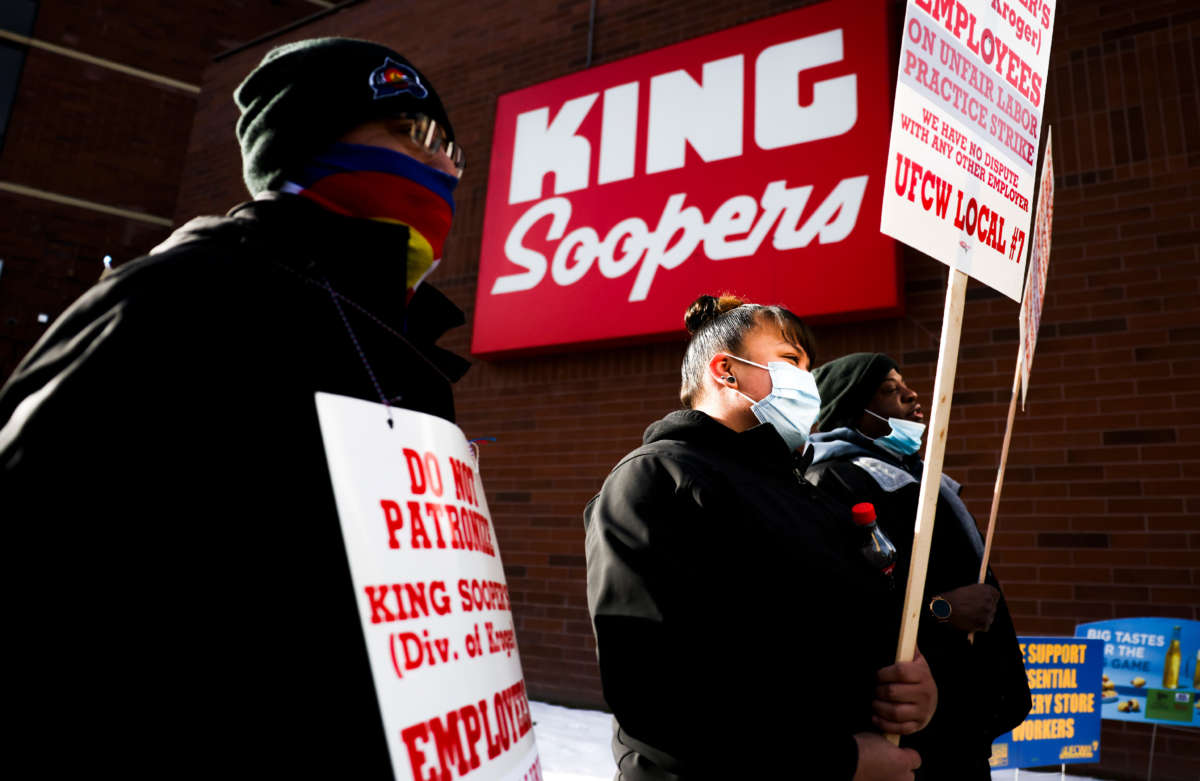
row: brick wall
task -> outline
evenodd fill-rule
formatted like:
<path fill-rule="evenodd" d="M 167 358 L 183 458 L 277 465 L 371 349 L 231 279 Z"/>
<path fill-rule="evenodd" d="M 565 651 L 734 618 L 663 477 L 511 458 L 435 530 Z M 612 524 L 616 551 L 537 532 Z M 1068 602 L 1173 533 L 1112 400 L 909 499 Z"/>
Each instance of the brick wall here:
<path fill-rule="evenodd" d="M 1153 615 L 1200 619 L 1200 289 L 1200 124 L 1197 83 L 1200 16 L 1191 2 L 1100 3 L 1072 0 L 1060 2 L 1047 106 L 1057 153 L 1055 232 L 1045 315 L 1026 412 L 1017 418 L 994 558 L 1021 634 L 1071 634 L 1077 622 L 1124 616 Z M 482 452 L 482 465 L 511 587 L 523 662 L 533 696 L 576 705 L 601 704 L 585 600 L 581 510 L 619 457 L 638 444 L 645 424 L 676 408 L 681 342 L 477 363 L 457 389 L 461 423 L 469 436 L 496 436 Z M 343 33 L 389 42 L 415 60 L 439 87 L 469 156 L 454 230 L 435 282 L 471 315 L 496 95 L 583 68 L 589 11 L 587 0 L 479 5 L 457 0 L 365 4 L 276 40 Z M 946 469 L 966 484 L 965 496 L 976 517 L 987 518 L 1017 349 L 1017 306 L 974 283 L 968 293 Z M 904 259 L 906 316 L 890 320 L 816 327 L 822 357 L 857 350 L 885 351 L 899 358 L 910 384 L 930 395 L 945 287 L 945 267 L 909 251 Z M 234 115 L 228 93 L 266 50 L 265 45 L 217 63 L 206 74 L 176 216 L 217 212 L 244 197 L 231 130 Z M 642 3 L 616 0 L 599 3 L 595 44 L 597 65 L 803 4 L 756 1 Z M 1105 723 L 1102 767 L 1076 766 L 1092 773 L 1141 778 L 1146 764 L 1150 729 Z M 1160 730 L 1155 779 L 1200 777 L 1200 741 L 1194 732 Z M 470 329 L 461 329 L 444 343 L 466 354 Z"/>
<path fill-rule="evenodd" d="M 28 49 L 0 158 L 0 181 L 166 218 L 173 215 L 188 137 L 197 101 L 195 94 L 34 48 Z M 5 263 L 0 279 L 0 378 L 6 378 L 47 326 L 37 321 L 40 313 L 52 320 L 100 275 L 104 254 L 119 262 L 141 255 L 170 233 L 165 227 L 0 191 L 0 258 Z M 145 0 L 41 0 L 32 38 L 196 85 L 214 55 L 322 9 L 304 0 L 229 0 L 167 4 Z"/>

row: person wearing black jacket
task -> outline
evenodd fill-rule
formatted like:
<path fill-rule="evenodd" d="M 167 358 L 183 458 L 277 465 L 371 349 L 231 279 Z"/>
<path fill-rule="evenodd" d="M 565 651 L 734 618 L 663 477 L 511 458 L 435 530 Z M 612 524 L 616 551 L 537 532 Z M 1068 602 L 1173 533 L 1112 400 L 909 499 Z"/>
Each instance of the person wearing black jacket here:
<path fill-rule="evenodd" d="M 122 265 L 76 301 L 49 329 L 0 391 L 0 516 L 3 520 L 9 763 L 48 777 L 114 772 L 124 779 L 188 775 L 391 779 L 392 773 L 315 410 L 316 391 L 361 398 L 455 419 L 451 386 L 467 369 L 466 361 L 434 345 L 439 336 L 465 319 L 447 298 L 420 280 L 438 258 L 453 202 L 446 202 L 461 163 L 444 110 L 429 82 L 395 51 L 363 41 L 320 39 L 274 49 L 237 91 L 246 182 L 257 198 L 222 217 L 194 219 L 149 255 Z M 382 212 L 392 190 L 405 192 L 402 211 Z M 338 188 L 322 183 L 332 166 Z"/>
<path fill-rule="evenodd" d="M 1031 706 L 1030 693 L 1013 624 L 994 575 L 989 571 L 986 584 L 977 584 L 983 544 L 973 517 L 959 497 L 960 485 L 944 474 L 938 497 L 918 641 L 939 686 L 939 707 L 927 729 L 902 741 L 920 752 L 924 762 L 916 777 L 924 781 L 990 779 L 989 759 L 993 739 L 1021 723 Z M 867 500 L 875 505 L 880 526 L 897 547 L 896 581 L 907 582 L 923 463 L 918 454 L 925 419 L 918 395 L 907 386 L 895 361 L 881 353 L 856 353 L 828 362 L 814 371 L 823 404 L 817 424 L 821 432 L 812 436 L 815 455 L 806 477 L 815 485 L 848 504 Z M 967 639 L 975 631 L 974 644 Z"/>
<path fill-rule="evenodd" d="M 703 296 L 690 309 L 686 322 L 693 334 L 683 366 L 682 409 L 649 426 L 642 445 L 620 461 L 585 511 L 588 594 L 604 694 L 615 718 L 613 748 L 620 780 L 645 781 L 684 779 L 805 778 L 829 781 L 910 779 L 920 757 L 886 742 L 879 732 L 912 733 L 926 722 L 937 699 L 924 660 L 892 666 L 898 626 L 886 580 L 861 557 L 848 511 L 802 479 L 810 456 L 799 454 L 818 402 L 807 371 L 809 343 L 804 326 L 787 310 Z"/>

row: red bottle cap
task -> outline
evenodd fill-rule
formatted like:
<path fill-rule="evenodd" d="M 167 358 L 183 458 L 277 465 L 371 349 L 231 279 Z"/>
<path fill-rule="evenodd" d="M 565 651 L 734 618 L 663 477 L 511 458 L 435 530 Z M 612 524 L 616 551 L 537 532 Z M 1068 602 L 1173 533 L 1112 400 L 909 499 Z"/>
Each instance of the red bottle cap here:
<path fill-rule="evenodd" d="M 852 508 L 853 522 L 857 525 L 863 526 L 868 525 L 876 521 L 876 513 L 873 504 L 868 502 L 864 502 L 856 504 Z"/>

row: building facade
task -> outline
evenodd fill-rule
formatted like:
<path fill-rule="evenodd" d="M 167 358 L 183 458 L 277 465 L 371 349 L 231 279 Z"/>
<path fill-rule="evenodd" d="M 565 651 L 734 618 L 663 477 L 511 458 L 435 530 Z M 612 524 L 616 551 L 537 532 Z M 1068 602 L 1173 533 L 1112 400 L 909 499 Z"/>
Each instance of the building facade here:
<path fill-rule="evenodd" d="M 1200 619 L 1200 124 L 1200 9 L 1185 0 L 1122 4 L 1062 0 L 1058 5 L 1044 121 L 1054 128 L 1056 207 L 1047 297 L 1026 410 L 1017 416 L 993 559 L 1020 634 L 1071 635 L 1079 622 L 1140 615 Z M 83 65 L 66 66 L 52 54 L 28 49 L 0 161 L 0 182 L 20 182 L 180 223 L 194 215 L 223 212 L 247 196 L 240 174 L 231 91 L 272 45 L 309 36 L 344 35 L 381 40 L 406 54 L 436 83 L 469 158 L 443 263 L 431 280 L 473 317 L 497 95 L 808 4 L 767 0 L 640 3 L 629 0 L 503 3 L 368 1 L 354 4 L 200 67 L 219 41 L 232 45 L 319 9 L 299 1 L 264 6 L 251 31 L 209 10 L 216 32 L 184 57 L 173 43 L 189 20 L 155 30 L 118 24 L 123 39 L 56 22 L 45 1 L 33 33 L 115 59 L 140 53 L 161 72 L 199 85 L 197 94 Z M 681 337 L 650 342 L 477 360 L 456 390 L 460 424 L 469 437 L 495 437 L 482 448 L 481 470 L 506 567 L 530 696 L 569 705 L 603 706 L 586 603 L 581 510 L 619 458 L 639 444 L 644 426 L 678 407 Z M 55 315 L 100 272 L 99 257 L 130 258 L 162 238 L 167 226 L 0 191 L 0 297 L 9 351 L 22 354 L 36 334 L 36 314 Z M 968 291 L 945 469 L 965 485 L 964 498 L 978 519 L 987 519 L 1017 354 L 1017 304 L 974 282 Z M 931 395 L 946 282 L 946 266 L 903 249 L 903 314 L 852 322 L 815 322 L 819 362 L 852 351 L 884 351 L 899 360 L 907 382 L 927 398 Z M 1150 745 L 1149 727 L 1105 722 L 1101 765 L 1080 769 L 1125 778 L 1144 778 Z M 1155 779 L 1200 777 L 1200 733 L 1165 729 L 1156 736 Z M 796 641 L 832 643 L 817 627 L 780 629 Z M 448 334 L 442 345 L 468 355 L 470 327 Z M 904 5 L 895 1 L 889 26 L 898 42 Z M 697 599 L 720 584 L 696 583 Z"/>

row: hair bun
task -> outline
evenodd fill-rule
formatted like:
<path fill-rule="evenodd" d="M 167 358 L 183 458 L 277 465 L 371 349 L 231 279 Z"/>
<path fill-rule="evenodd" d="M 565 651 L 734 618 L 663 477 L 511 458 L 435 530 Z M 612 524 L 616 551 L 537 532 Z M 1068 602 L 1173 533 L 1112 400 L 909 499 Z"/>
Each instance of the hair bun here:
<path fill-rule="evenodd" d="M 697 298 L 688 308 L 685 314 L 684 321 L 689 334 L 693 335 L 702 327 L 726 312 L 743 305 L 743 300 L 729 293 L 723 293 L 718 297 L 703 295 Z"/>

